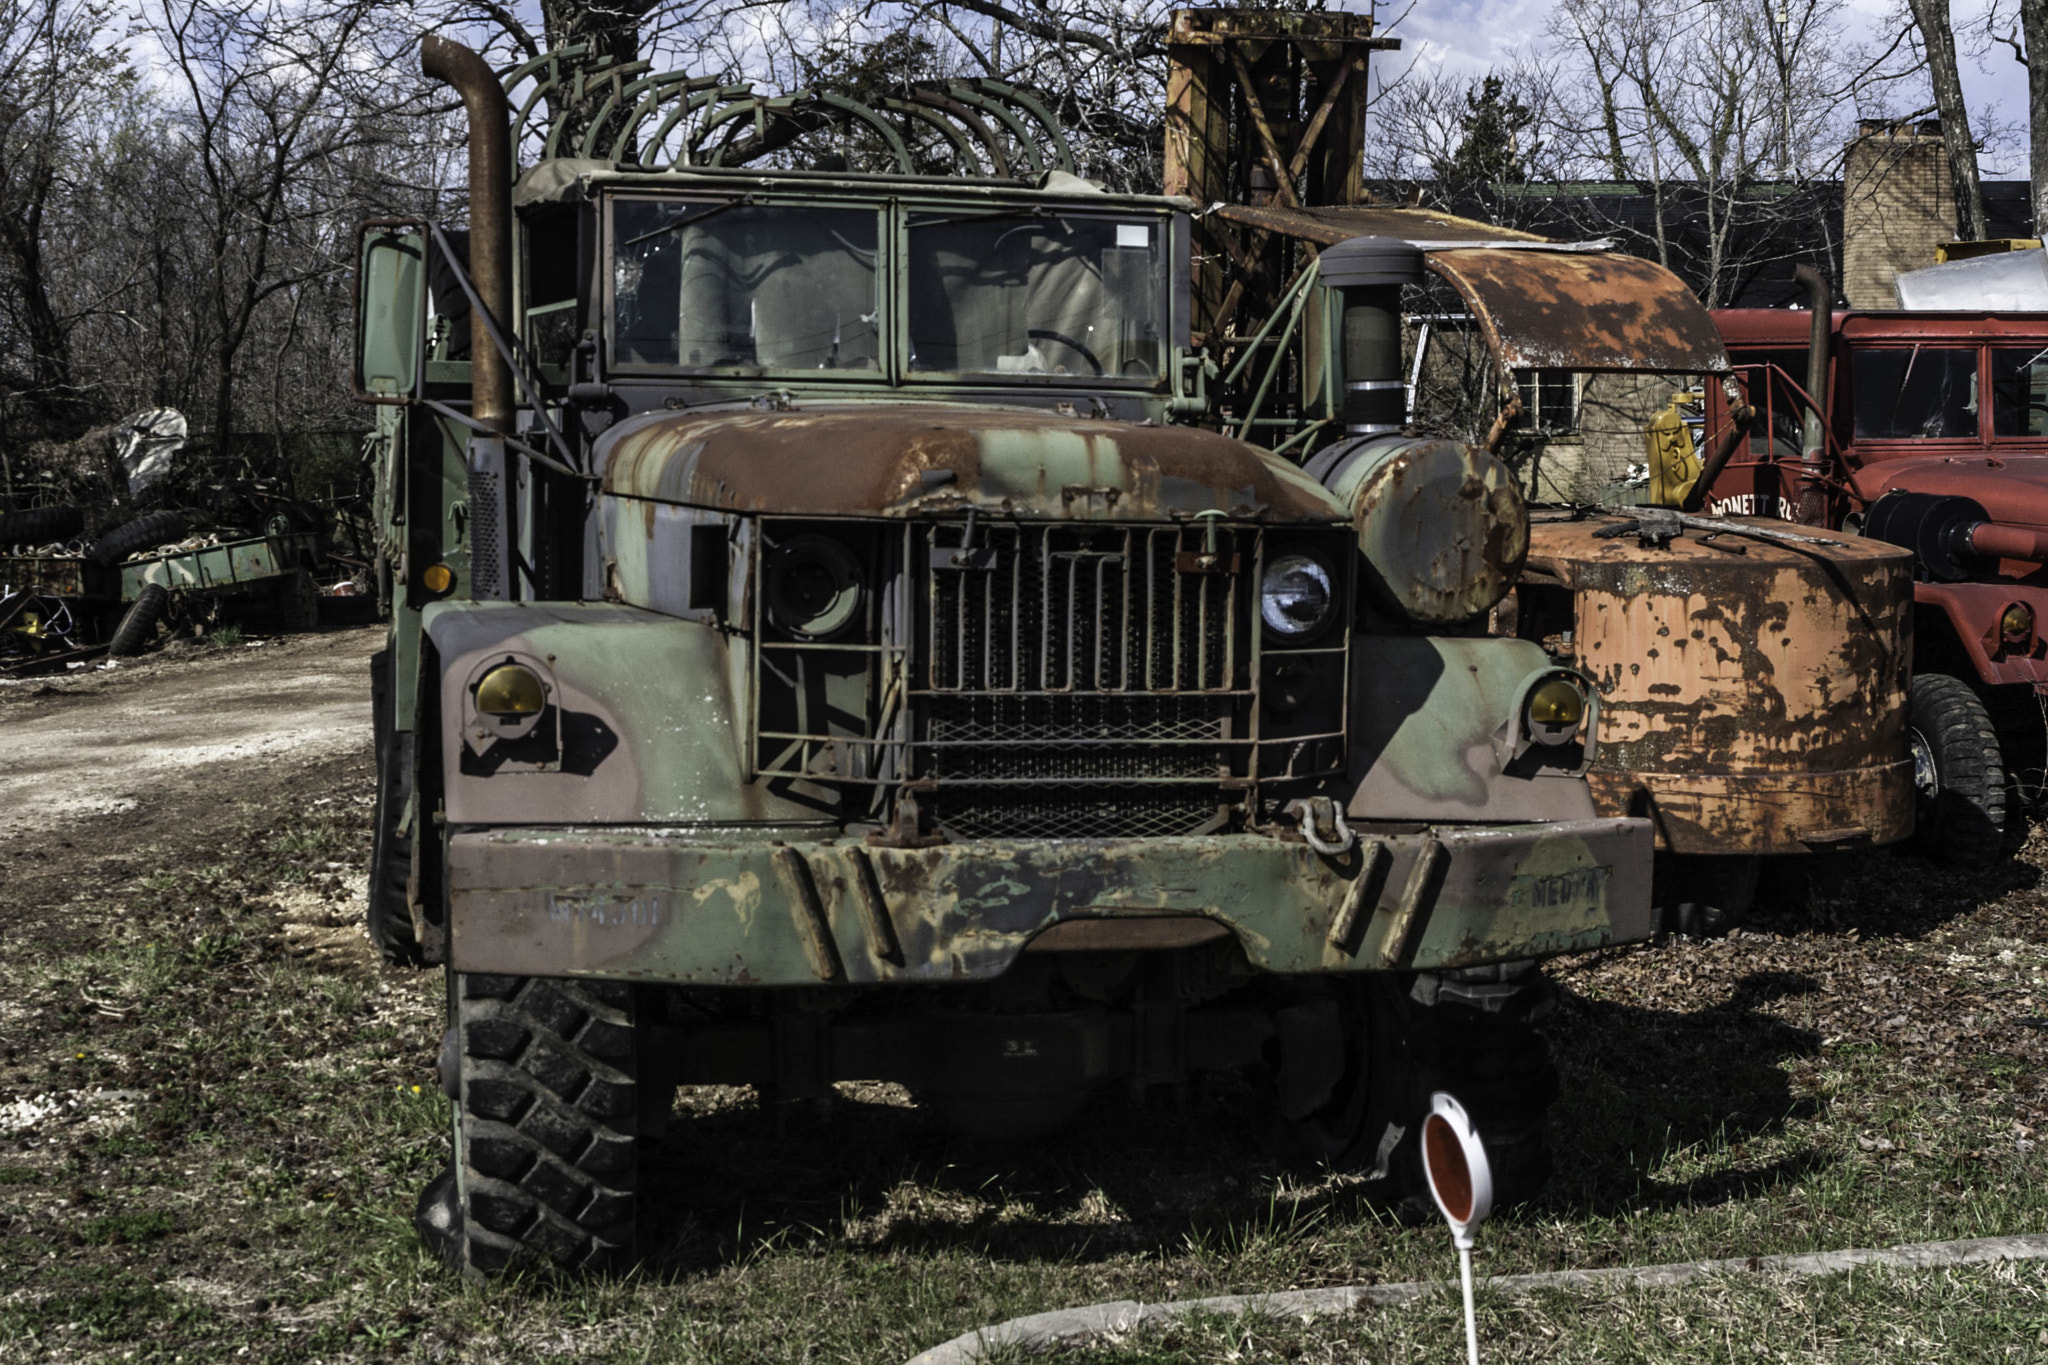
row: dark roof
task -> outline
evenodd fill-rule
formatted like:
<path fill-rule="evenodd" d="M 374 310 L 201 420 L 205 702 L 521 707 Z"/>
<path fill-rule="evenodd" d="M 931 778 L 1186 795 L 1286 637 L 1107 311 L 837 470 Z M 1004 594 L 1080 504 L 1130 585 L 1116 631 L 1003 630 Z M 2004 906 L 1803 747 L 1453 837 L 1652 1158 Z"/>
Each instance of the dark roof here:
<path fill-rule="evenodd" d="M 1424 194 L 1450 213 L 1522 232 L 1568 240 L 1610 237 L 1620 250 L 1663 261 L 1698 291 L 1705 283 L 1713 238 L 1706 197 L 1694 182 L 1667 183 L 1659 188 L 1633 182 L 1575 182 L 1470 186 L 1438 198 L 1425 183 Z M 1841 271 L 1842 191 L 1840 182 L 1765 182 L 1750 185 L 1742 197 L 1749 210 L 1724 244 L 1724 258 L 1737 262 L 1725 306 L 1771 308 L 1803 302 L 1804 293 L 1792 280 L 1793 266 L 1809 262 L 1839 281 Z M 1983 186 L 1990 237 L 2032 237 L 2026 181 L 1985 181 Z M 1386 183 L 1368 186 L 1376 193 L 1398 201 L 1409 186 Z"/>

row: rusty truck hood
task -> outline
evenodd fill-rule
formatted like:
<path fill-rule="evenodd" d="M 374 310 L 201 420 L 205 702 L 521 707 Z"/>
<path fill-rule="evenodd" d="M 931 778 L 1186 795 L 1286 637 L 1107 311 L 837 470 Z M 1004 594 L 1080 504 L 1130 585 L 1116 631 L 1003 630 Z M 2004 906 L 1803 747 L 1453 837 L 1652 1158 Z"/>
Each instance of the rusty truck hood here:
<path fill-rule="evenodd" d="M 935 404 L 822 404 L 784 411 L 733 409 L 644 415 L 606 431 L 598 446 L 605 491 L 618 496 L 743 512 L 789 515 L 900 517 L 974 507 L 1001 515 L 1130 521 L 1163 520 L 1209 511 L 1273 522 L 1344 522 L 1346 513 L 1325 490 L 1286 461 L 1216 433 L 1185 427 L 1154 427 L 1072 417 L 1030 409 Z"/>
<path fill-rule="evenodd" d="M 1859 496 L 1870 502 L 1893 490 L 1970 498 L 1982 505 L 1993 520 L 2009 524 L 2048 527 L 2048 454 L 2002 454 L 1995 456 L 1957 454 L 1952 456 L 1921 456 L 1874 461 L 1855 470 L 1852 477 Z"/>
<path fill-rule="evenodd" d="M 1680 278 L 1657 263 L 1617 253 L 1462 248 L 1428 252 L 1427 265 L 1468 300 L 1498 362 L 1507 370 L 1554 369 L 1672 373 L 1724 373 L 1729 367 L 1726 352 L 1710 315 Z"/>

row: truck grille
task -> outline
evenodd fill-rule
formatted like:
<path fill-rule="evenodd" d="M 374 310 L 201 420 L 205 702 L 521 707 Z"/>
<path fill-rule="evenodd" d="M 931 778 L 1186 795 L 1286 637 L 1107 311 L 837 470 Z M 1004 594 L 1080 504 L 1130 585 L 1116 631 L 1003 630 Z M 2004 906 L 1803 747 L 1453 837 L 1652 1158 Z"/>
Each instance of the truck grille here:
<path fill-rule="evenodd" d="M 1209 541 L 1200 527 L 1026 526 L 973 527 L 975 542 L 963 549 L 964 525 L 935 529 L 925 634 L 926 685 L 934 692 L 1061 693 L 1221 692 L 1240 686 L 1246 589 L 1233 566 L 1250 566 L 1251 534 L 1219 529 L 1211 572 L 1192 572 Z M 962 568 L 944 563 L 954 555 L 966 561 Z"/>
<path fill-rule="evenodd" d="M 1068 838 L 1188 835 L 1230 827 L 1280 789 L 1342 771 L 1348 631 L 1341 626 L 1291 646 L 1261 635 L 1257 584 L 1261 565 L 1276 554 L 1312 551 L 1335 570 L 1340 603 L 1350 599 L 1351 537 L 1343 526 L 1265 529 L 1243 524 L 1138 525 L 963 520 L 868 529 L 816 522 L 765 522 L 754 563 L 785 535 L 833 535 L 872 567 L 872 613 L 834 637 L 793 639 L 757 613 L 755 773 L 874 788 L 844 805 L 886 819 L 895 788 L 916 790 L 918 807 L 954 838 Z M 1263 703 L 1261 679 L 1287 678 L 1284 702 Z"/>

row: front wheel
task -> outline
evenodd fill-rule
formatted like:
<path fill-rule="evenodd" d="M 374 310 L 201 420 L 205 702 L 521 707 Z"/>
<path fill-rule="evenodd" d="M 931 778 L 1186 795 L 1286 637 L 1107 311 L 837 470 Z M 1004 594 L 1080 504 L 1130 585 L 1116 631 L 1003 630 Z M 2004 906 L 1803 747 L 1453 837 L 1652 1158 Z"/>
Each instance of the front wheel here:
<path fill-rule="evenodd" d="M 1343 1076 L 1322 1106 L 1288 1125 L 1304 1155 L 1364 1174 L 1373 1197 L 1408 1214 L 1427 1213 L 1428 1201 L 1420 1154 L 1420 1127 L 1434 1091 L 1448 1092 L 1464 1104 L 1478 1127 L 1493 1173 L 1496 1204 L 1506 1206 L 1534 1196 L 1548 1179 L 1547 1111 L 1557 1092 L 1556 1073 L 1535 1023 L 1551 1004 L 1551 988 L 1534 961 L 1411 975 L 1373 975 L 1340 984 L 1350 1042 Z"/>
<path fill-rule="evenodd" d="M 416 1217 L 420 1234 L 455 1269 L 474 1278 L 492 1277 L 524 1262 L 580 1272 L 621 1268 L 634 1257 L 638 1195 L 637 1112 L 641 1037 L 633 987 L 622 983 L 451 973 L 451 1039 L 443 1058 L 443 1082 L 455 1103 L 453 1163 L 423 1194 Z"/>
<path fill-rule="evenodd" d="M 395 729 L 392 683 L 392 651 L 388 648 L 372 656 L 373 745 L 376 767 L 376 785 L 366 911 L 367 933 L 383 959 L 392 965 L 419 966 L 425 961 L 410 910 L 410 883 L 413 854 L 412 828 L 401 822 L 410 804 L 415 756 L 415 732 Z"/>
<path fill-rule="evenodd" d="M 1986 868 L 1998 859 L 2003 848 L 2007 811 L 2007 774 L 1997 734 L 1981 698 L 1967 682 L 1951 675 L 1931 673 L 1913 677 L 1909 694 L 1909 727 L 1917 799 L 1914 844 L 1924 853 L 1961 867 Z"/>

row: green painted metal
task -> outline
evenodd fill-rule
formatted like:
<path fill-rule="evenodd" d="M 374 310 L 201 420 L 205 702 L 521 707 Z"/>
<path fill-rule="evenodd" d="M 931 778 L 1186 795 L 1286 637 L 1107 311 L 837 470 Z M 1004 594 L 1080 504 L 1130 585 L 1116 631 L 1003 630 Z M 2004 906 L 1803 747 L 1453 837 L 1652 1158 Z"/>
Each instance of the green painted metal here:
<path fill-rule="evenodd" d="M 121 567 L 120 601 L 134 601 L 145 585 L 153 583 L 177 591 L 207 594 L 250 590 L 317 560 L 321 538 L 312 532 L 298 532 L 280 536 L 264 536 L 126 561 Z"/>
<path fill-rule="evenodd" d="M 424 243 L 420 233 L 394 228 L 377 228 L 364 232 L 358 266 L 365 296 L 377 302 L 358 314 L 356 389 L 360 393 L 388 400 L 415 391 L 423 345 Z"/>
<path fill-rule="evenodd" d="M 452 961 L 466 971 L 656 979 L 718 986 L 963 984 L 1001 976 L 1036 936 L 1063 920 L 1200 916 L 1226 926 L 1256 970 L 1296 975 L 1379 970 L 1392 958 L 1404 969 L 1434 969 L 1602 947 L 1647 936 L 1648 859 L 1631 857 L 1632 821 L 1594 820 L 1437 829 L 1385 837 L 1390 859 L 1347 867 L 1300 844 L 1253 836 L 1102 840 L 962 842 L 929 849 L 872 848 L 854 840 L 772 842 L 711 832 L 510 828 L 455 832 L 450 841 Z M 1403 952 L 1389 954 L 1401 892 L 1432 839 L 1448 850 L 1447 871 Z M 1375 866 L 1364 937 L 1353 951 L 1329 942 L 1331 922 L 1361 866 Z M 872 870 L 900 955 L 877 943 L 862 909 L 863 862 Z M 821 910 L 835 952 L 822 957 L 806 940 L 811 905 Z"/>

